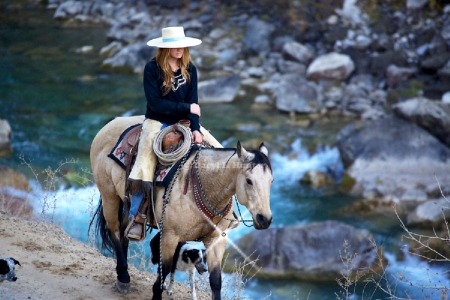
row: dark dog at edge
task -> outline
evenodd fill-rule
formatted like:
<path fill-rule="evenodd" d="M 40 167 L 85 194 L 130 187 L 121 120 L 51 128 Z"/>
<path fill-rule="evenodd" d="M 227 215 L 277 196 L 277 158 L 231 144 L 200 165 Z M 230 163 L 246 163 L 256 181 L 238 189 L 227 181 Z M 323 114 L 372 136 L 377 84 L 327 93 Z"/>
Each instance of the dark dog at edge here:
<path fill-rule="evenodd" d="M 196 269 L 200 275 L 207 271 L 206 253 L 206 249 L 200 249 L 195 245 L 184 242 L 180 242 L 177 247 L 173 258 L 172 269 L 170 275 L 170 282 L 167 291 L 167 295 L 172 295 L 173 291 L 172 289 L 174 281 L 174 275 L 177 270 L 188 272 L 192 295 L 193 300 L 196 300 L 195 281 L 194 281 Z M 160 254 L 160 233 L 157 233 L 152 239 L 150 243 L 152 254 L 151 260 L 154 265 L 159 264 Z"/>
<path fill-rule="evenodd" d="M 0 259 L 0 282 L 1 284 L 4 280 L 13 282 L 17 280 L 17 278 L 15 274 L 15 266 L 17 265 L 21 266 L 19 262 L 20 261 L 18 261 L 11 257 L 7 258 Z"/>

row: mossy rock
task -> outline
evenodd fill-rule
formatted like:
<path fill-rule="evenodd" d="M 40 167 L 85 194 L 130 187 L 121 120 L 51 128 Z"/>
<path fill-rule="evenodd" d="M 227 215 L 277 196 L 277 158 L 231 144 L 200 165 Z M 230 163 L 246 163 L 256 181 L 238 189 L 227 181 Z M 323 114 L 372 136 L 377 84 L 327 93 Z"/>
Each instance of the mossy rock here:
<path fill-rule="evenodd" d="M 0 187 L 10 187 L 19 190 L 27 191 L 27 192 L 31 191 L 31 190 L 28 178 L 26 178 L 23 174 L 19 173 L 8 167 L 4 166 L 0 166 Z"/>
<path fill-rule="evenodd" d="M 339 185 L 339 191 L 340 191 L 347 194 L 350 193 L 356 182 L 354 178 L 353 178 L 347 173 L 345 173 Z"/>

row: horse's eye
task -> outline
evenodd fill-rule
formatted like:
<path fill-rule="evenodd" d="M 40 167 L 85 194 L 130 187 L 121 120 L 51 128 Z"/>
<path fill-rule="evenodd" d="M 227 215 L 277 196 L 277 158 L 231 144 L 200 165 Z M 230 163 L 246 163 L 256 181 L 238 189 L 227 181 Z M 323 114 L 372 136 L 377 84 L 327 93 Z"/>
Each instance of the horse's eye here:
<path fill-rule="evenodd" d="M 246 181 L 248 185 L 252 185 L 252 181 L 251 180 L 247 178 Z"/>

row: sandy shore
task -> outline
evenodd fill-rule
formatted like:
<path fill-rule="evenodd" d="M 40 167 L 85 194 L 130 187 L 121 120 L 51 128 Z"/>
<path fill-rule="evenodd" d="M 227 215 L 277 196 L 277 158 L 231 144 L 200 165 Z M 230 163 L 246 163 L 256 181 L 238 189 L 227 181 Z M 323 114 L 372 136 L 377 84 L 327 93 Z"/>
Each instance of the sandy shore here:
<path fill-rule="evenodd" d="M 19 279 L 15 282 L 4 282 L 0 284 L 0 299 L 16 300 L 31 299 L 37 300 L 60 299 L 152 299 L 152 286 L 155 279 L 155 274 L 140 271 L 131 265 L 129 269 L 132 283 L 130 294 L 122 295 L 114 292 L 113 287 L 116 278 L 114 260 L 103 255 L 96 249 L 88 246 L 72 238 L 62 230 L 59 226 L 30 221 L 10 216 L 0 210 L 0 257 L 13 257 L 20 262 L 21 266 L 16 266 L 16 274 Z M 192 299 L 190 289 L 186 284 L 176 282 L 174 288 L 174 294 L 170 297 L 163 293 L 163 299 Z M 202 299 L 210 299 L 209 293 L 207 294 L 197 291 L 197 298 Z"/>

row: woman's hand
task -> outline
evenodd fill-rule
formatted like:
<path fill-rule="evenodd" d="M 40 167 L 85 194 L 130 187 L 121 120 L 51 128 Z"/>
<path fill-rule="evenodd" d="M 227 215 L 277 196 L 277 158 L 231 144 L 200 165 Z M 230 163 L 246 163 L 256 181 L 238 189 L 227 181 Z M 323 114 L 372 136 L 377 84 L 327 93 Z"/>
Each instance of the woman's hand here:
<path fill-rule="evenodd" d="M 193 138 L 193 142 L 196 144 L 201 144 L 203 140 L 202 134 L 197 130 L 196 130 L 192 132 Z"/>
<path fill-rule="evenodd" d="M 190 106 L 190 113 L 195 114 L 199 116 L 201 116 L 201 110 L 199 105 L 194 103 L 193 102 Z"/>

